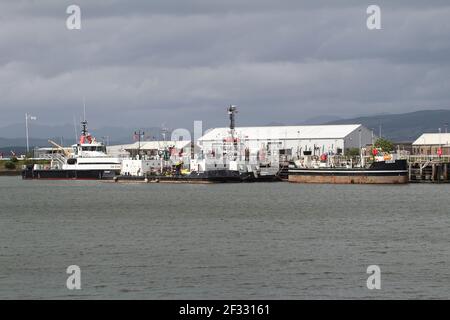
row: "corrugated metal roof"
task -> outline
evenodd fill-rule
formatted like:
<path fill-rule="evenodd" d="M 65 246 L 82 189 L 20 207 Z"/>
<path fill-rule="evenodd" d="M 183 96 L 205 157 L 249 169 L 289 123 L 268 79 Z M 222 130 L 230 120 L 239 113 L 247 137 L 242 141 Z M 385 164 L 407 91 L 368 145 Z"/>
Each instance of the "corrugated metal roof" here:
<path fill-rule="evenodd" d="M 183 140 L 181 141 L 141 141 L 140 144 L 140 148 L 143 150 L 149 150 L 164 149 L 164 147 L 168 147 L 175 146 L 177 150 L 178 149 L 181 149 L 185 147 L 192 142 L 188 140 Z M 135 143 L 125 145 L 109 146 L 108 147 L 109 150 L 132 150 L 136 149 L 137 150 L 139 146 L 139 142 L 135 142 Z"/>
<path fill-rule="evenodd" d="M 297 126 L 277 126 L 255 127 L 239 127 L 235 129 L 236 135 L 242 138 L 257 139 L 337 139 L 344 138 L 361 126 L 360 124 L 353 124 L 349 125 L 319 125 Z M 199 139 L 201 141 L 212 141 L 224 139 L 229 136 L 229 128 L 214 128 Z"/>
<path fill-rule="evenodd" d="M 439 144 L 445 145 L 449 145 L 450 143 L 450 133 L 423 133 L 417 140 L 413 142 L 413 145 L 441 145 Z"/>
<path fill-rule="evenodd" d="M 187 141 L 183 140 L 181 141 L 141 141 L 140 144 L 140 148 L 144 150 L 148 150 L 163 149 L 166 147 L 170 147 L 175 146 L 176 149 L 180 149 L 191 143 L 191 141 Z M 128 149 L 138 149 L 139 145 L 139 142 L 132 143 L 134 144 L 129 145 Z"/>

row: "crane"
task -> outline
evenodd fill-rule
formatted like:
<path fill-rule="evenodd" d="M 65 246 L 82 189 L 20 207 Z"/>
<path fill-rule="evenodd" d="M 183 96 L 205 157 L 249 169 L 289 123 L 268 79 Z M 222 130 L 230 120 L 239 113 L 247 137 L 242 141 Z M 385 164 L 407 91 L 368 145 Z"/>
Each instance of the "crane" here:
<path fill-rule="evenodd" d="M 64 153 L 66 157 L 71 157 L 71 156 L 70 152 L 66 150 L 66 149 L 55 142 L 51 140 L 49 140 L 47 141 L 58 149 L 62 150 Z"/>

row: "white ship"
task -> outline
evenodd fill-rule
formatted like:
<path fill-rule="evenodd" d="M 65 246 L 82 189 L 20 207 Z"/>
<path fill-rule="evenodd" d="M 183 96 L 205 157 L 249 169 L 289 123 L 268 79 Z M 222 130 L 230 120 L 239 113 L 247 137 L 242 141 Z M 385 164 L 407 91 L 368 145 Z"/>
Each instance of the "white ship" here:
<path fill-rule="evenodd" d="M 111 179 L 120 173 L 122 165 L 120 158 L 110 157 L 106 152 L 106 146 L 101 142 L 96 141 L 87 131 L 87 120 L 82 121 L 82 129 L 80 138 L 77 144 L 72 145 L 71 149 L 64 148 L 54 142 L 49 140 L 49 142 L 62 152 L 51 154 L 51 165 L 42 165 L 36 164 L 24 169 L 22 175 L 23 179 Z"/>

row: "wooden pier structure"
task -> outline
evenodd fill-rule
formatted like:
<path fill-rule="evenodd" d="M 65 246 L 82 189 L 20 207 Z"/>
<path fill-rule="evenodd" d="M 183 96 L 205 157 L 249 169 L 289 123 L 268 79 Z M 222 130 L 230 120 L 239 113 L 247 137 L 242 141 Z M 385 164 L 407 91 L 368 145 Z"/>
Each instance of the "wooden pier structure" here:
<path fill-rule="evenodd" d="M 408 179 L 410 183 L 450 183 L 450 155 L 435 156 L 433 155 L 409 155 L 407 156 L 402 156 L 401 159 L 407 159 L 408 163 Z M 287 180 L 288 174 L 288 162 L 280 163 L 280 176 L 283 180 Z M 370 160 L 368 156 L 366 160 Z"/>
<path fill-rule="evenodd" d="M 437 156 L 414 155 L 408 156 L 409 170 L 409 181 L 412 183 L 450 183 L 450 155 Z"/>

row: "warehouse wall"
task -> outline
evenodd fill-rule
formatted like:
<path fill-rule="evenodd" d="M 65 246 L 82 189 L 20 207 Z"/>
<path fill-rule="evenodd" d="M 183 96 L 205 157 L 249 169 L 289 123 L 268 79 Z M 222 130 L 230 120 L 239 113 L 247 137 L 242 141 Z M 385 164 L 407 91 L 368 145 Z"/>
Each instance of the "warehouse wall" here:
<path fill-rule="evenodd" d="M 359 148 L 359 129 L 357 129 L 347 136 L 344 141 L 344 149 Z M 372 131 L 362 126 L 361 127 L 361 143 L 362 147 L 372 144 Z M 376 137 L 373 138 L 376 140 Z"/>

